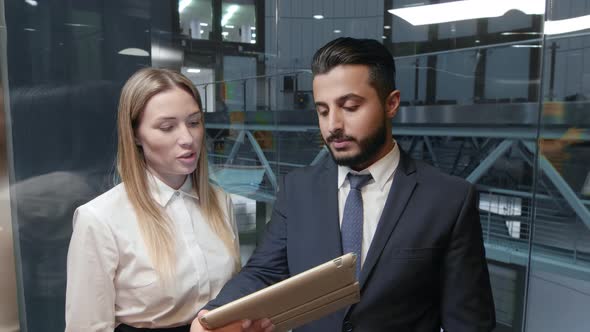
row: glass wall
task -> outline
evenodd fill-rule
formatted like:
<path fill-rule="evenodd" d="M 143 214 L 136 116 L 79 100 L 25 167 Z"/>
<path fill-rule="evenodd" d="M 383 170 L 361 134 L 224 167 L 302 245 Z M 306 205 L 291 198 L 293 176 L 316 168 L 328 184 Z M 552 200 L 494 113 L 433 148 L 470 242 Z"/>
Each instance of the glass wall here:
<path fill-rule="evenodd" d="M 278 178 L 292 170 L 312 164 L 327 155 L 319 133 L 311 88 L 310 59 L 317 48 L 339 36 L 379 39 L 396 56 L 396 79 L 403 103 L 393 125 L 393 134 L 402 149 L 448 173 L 476 183 L 480 196 L 479 208 L 494 297 L 499 331 L 585 331 L 590 324 L 585 308 L 590 304 L 590 147 L 587 143 L 590 124 L 586 100 L 590 93 L 588 56 L 590 0 L 476 1 L 356 0 L 267 0 L 73 1 L 57 0 L 49 1 L 0 1 L 5 12 L 7 38 L 2 41 L 2 72 L 5 103 L 8 171 L 10 182 L 5 201 L 9 211 L 14 252 L 2 264 L 16 271 L 17 280 L 10 288 L 17 294 L 21 331 L 62 331 L 64 326 L 65 262 L 74 209 L 113 186 L 116 108 L 121 85 L 137 69 L 146 66 L 165 67 L 184 72 L 197 86 L 203 97 L 212 180 L 232 194 L 240 232 L 243 259 L 249 257 L 267 221 L 277 190 Z"/>

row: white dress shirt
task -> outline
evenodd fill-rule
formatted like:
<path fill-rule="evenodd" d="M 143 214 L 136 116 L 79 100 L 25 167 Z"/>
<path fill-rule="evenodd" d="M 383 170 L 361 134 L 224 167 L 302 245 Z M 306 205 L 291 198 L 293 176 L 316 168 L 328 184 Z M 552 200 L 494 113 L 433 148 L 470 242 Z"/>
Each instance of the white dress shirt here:
<path fill-rule="evenodd" d="M 199 309 L 218 294 L 224 284 L 231 278 L 234 266 L 234 260 L 219 237 L 213 232 L 202 216 L 198 198 L 192 192 L 192 184 L 189 177 L 179 190 L 174 190 L 148 173 L 151 196 L 161 205 L 174 225 L 176 245 L 176 266 L 173 280 L 162 281 L 151 263 L 138 226 L 137 218 L 122 183 L 77 209 L 74 215 L 74 227 L 68 254 L 67 270 L 68 277 L 66 297 L 66 332 L 95 331 L 113 331 L 116 326 L 122 323 L 140 328 L 162 328 L 188 324 L 194 319 Z M 238 241 L 236 224 L 229 195 L 217 190 L 225 217 L 234 232 L 234 241 Z"/>
<path fill-rule="evenodd" d="M 346 166 L 338 166 L 338 185 L 339 191 L 338 196 L 340 225 L 342 225 L 344 206 L 350 190 L 350 185 L 347 176 L 348 173 L 359 174 L 371 174 L 372 178 L 361 190 L 363 201 L 363 232 L 361 258 L 361 267 L 364 262 L 384 208 L 385 202 L 390 191 L 395 171 L 399 163 L 400 155 L 400 150 L 396 143 L 391 151 L 379 160 L 364 170 L 357 172 Z"/>

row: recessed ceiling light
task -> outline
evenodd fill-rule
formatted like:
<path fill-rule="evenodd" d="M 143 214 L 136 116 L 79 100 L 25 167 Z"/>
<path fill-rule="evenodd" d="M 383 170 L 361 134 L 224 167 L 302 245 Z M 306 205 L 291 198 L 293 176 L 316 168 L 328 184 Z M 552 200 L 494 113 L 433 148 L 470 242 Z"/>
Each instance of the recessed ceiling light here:
<path fill-rule="evenodd" d="M 385 24 L 384 29 L 388 30 L 392 28 L 388 25 L 386 25 Z"/>
<path fill-rule="evenodd" d="M 337 29 L 333 31 L 335 32 L 334 33 L 338 34 L 341 33 L 341 30 Z"/>
<path fill-rule="evenodd" d="M 221 33 L 224 37 L 225 36 L 229 35 L 229 32 L 225 31 Z"/>
<path fill-rule="evenodd" d="M 251 40 L 250 43 L 252 44 L 256 44 L 256 40 Z"/>
<path fill-rule="evenodd" d="M 187 71 L 189 73 L 200 73 L 201 71 L 200 69 L 196 68 L 188 68 Z"/>
<path fill-rule="evenodd" d="M 202 22 L 201 21 L 200 26 L 204 26 L 204 27 L 208 26 L 208 23 Z"/>
<path fill-rule="evenodd" d="M 315 14 L 317 15 L 313 15 L 314 20 L 315 19 L 318 19 L 319 20 L 324 18 L 324 16 L 320 14 Z"/>
<path fill-rule="evenodd" d="M 225 25 L 225 28 L 233 29 L 235 27 L 232 25 Z"/>
<path fill-rule="evenodd" d="M 257 36 L 256 33 L 252 33 L 252 37 L 255 38 Z"/>
<path fill-rule="evenodd" d="M 136 48 L 127 48 L 118 52 L 118 54 L 125 55 L 134 56 L 138 56 L 145 57 L 149 56 L 149 53 L 146 51 L 142 49 Z"/>

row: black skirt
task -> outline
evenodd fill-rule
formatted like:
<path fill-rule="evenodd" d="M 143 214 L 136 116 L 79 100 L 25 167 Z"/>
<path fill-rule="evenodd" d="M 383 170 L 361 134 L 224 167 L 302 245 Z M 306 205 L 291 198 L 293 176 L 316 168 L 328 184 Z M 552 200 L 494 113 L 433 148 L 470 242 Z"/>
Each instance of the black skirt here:
<path fill-rule="evenodd" d="M 147 328 L 137 328 L 133 327 L 123 324 L 121 324 L 115 328 L 114 332 L 190 332 L 190 325 L 187 325 L 170 328 L 157 328 L 153 329 Z"/>

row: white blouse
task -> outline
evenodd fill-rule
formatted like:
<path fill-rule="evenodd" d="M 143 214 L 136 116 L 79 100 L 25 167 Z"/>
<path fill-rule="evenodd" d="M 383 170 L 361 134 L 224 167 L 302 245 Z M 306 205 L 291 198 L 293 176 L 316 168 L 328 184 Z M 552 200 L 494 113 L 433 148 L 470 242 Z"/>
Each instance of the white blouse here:
<path fill-rule="evenodd" d="M 177 261 L 174 280 L 162 282 L 150 260 L 138 227 L 137 218 L 122 183 L 77 209 L 74 215 L 73 232 L 68 253 L 66 305 L 66 331 L 113 331 L 116 326 L 123 323 L 140 328 L 162 328 L 188 324 L 193 320 L 199 309 L 218 294 L 222 287 L 232 276 L 234 261 L 221 239 L 212 231 L 202 216 L 198 198 L 191 192 L 192 184 L 189 177 L 179 190 L 172 189 L 155 177 L 148 175 L 151 195 L 165 210 L 175 227 Z M 234 233 L 234 241 L 238 241 L 237 228 L 229 195 L 217 190 L 226 218 Z"/>

